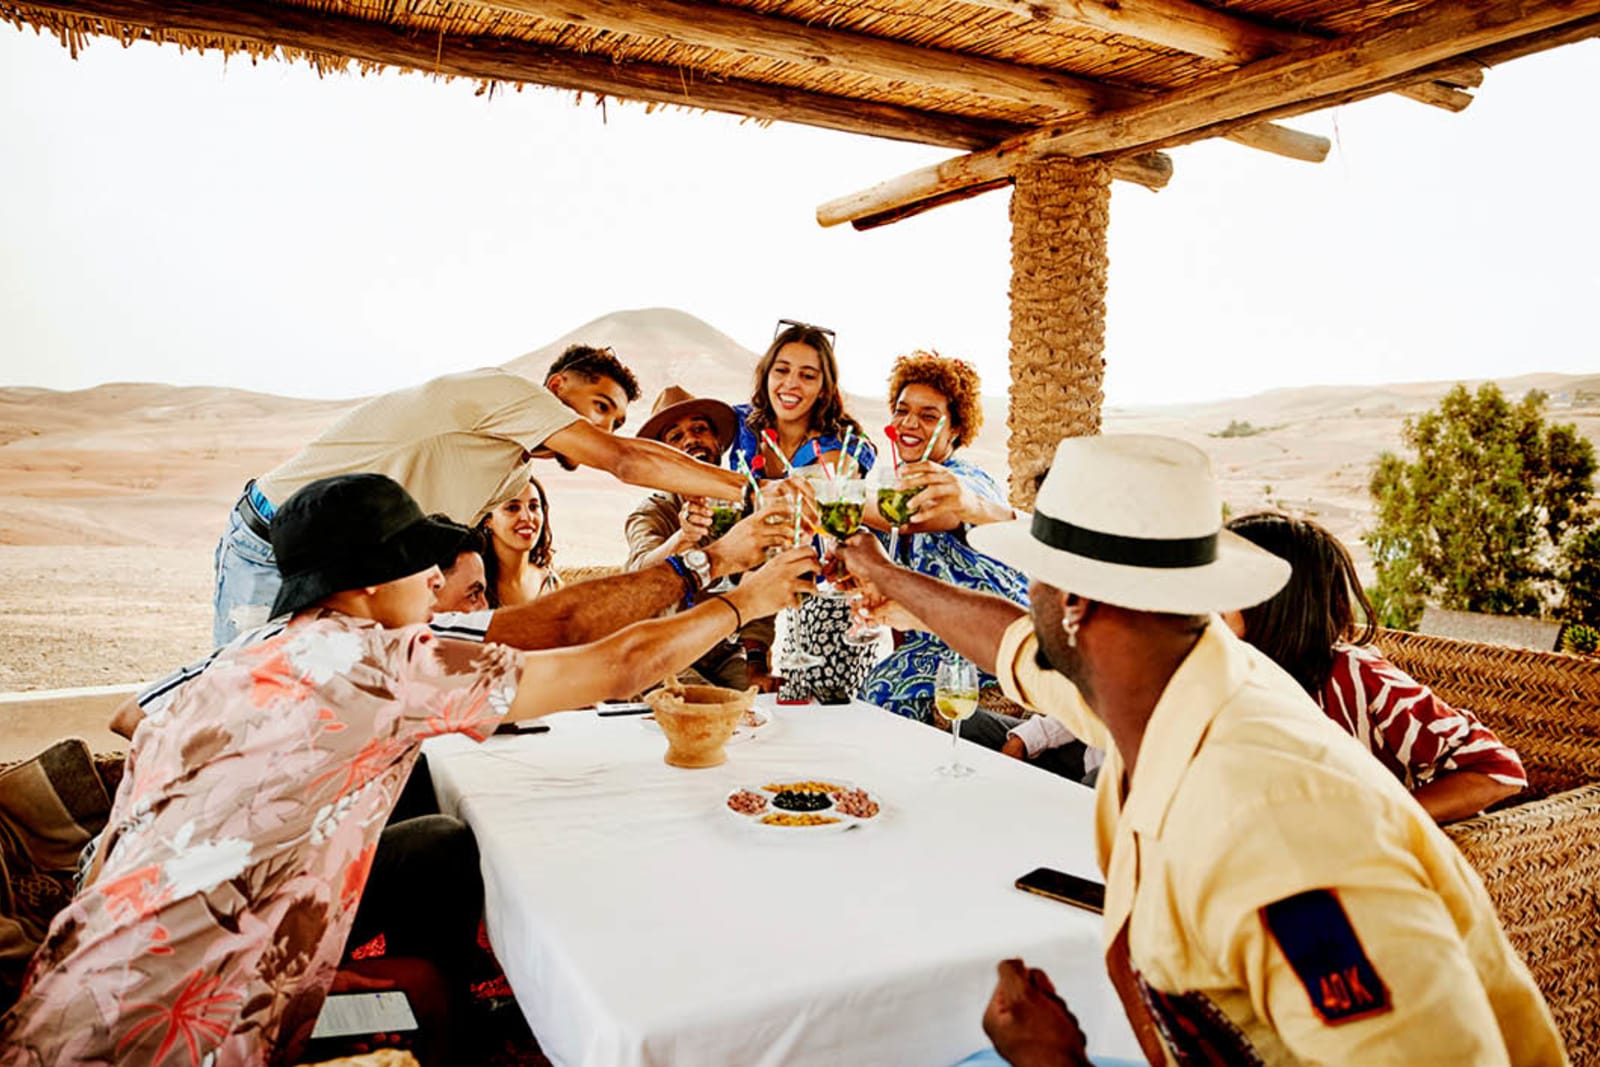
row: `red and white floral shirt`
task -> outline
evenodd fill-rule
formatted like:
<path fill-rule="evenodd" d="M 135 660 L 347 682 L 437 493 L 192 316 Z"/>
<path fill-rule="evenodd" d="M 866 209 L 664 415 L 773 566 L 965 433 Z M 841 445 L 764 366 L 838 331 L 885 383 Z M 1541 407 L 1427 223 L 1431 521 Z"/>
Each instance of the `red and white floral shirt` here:
<path fill-rule="evenodd" d="M 1360 741 L 1411 791 L 1433 780 L 1442 772 L 1467 771 L 1485 774 L 1503 783 L 1523 787 L 1528 783 L 1521 759 L 1468 709 L 1453 708 L 1368 646 L 1336 645 L 1332 674 L 1315 698 L 1329 718 Z"/>
<path fill-rule="evenodd" d="M 336 613 L 299 616 L 273 638 L 226 650 L 139 726 L 101 847 L 106 862 L 95 880 L 56 918 L 32 965 L 22 999 L 0 1025 L 0 1065 L 90 1063 L 199 1067 L 292 1063 L 313 1025 L 337 967 L 382 828 L 426 736 L 454 732 L 485 737 L 508 711 L 520 674 L 520 657 L 506 647 L 441 639 L 425 625 L 393 629 Z"/>

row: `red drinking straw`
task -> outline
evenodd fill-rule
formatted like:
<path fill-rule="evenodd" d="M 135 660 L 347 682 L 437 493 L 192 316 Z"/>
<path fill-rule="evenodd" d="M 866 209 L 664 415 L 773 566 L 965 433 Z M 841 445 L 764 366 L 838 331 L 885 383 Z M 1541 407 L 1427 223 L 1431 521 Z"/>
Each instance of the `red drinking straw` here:
<path fill-rule="evenodd" d="M 897 472 L 901 465 L 902 460 L 899 451 L 899 437 L 897 429 L 892 423 L 884 427 L 884 434 L 890 442 L 892 446 L 894 467 Z"/>

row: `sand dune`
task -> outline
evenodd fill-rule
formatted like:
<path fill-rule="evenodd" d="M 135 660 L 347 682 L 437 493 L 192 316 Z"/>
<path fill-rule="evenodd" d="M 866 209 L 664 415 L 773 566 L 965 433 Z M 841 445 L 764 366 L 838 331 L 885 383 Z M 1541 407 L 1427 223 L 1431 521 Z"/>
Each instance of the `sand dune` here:
<path fill-rule="evenodd" d="M 292 453 L 355 402 L 310 401 L 221 389 L 118 383 L 72 393 L 20 388 L 0 389 L 0 576 L 0 691 L 114 683 L 149 677 L 208 650 L 211 550 L 242 484 Z M 1194 441 L 1214 456 L 1230 506 L 1237 510 L 1274 504 L 1317 515 L 1357 549 L 1370 513 L 1365 484 L 1375 455 L 1398 445 L 1401 419 L 1435 404 L 1452 383 L 1281 390 L 1236 400 L 1169 408 L 1116 408 L 1105 413 L 1107 430 L 1169 433 Z M 624 432 L 640 425 L 656 392 L 669 381 L 736 401 L 748 396 L 755 354 L 683 311 L 657 309 L 610 314 L 506 364 L 536 376 L 572 340 L 612 345 L 635 366 L 646 394 Z M 552 519 L 563 563 L 615 562 L 624 555 L 620 520 L 641 494 L 595 471 L 562 472 L 551 463 L 540 473 L 552 498 Z M 969 456 L 999 477 L 1005 470 L 1005 400 L 995 396 L 986 403 L 987 425 Z M 1553 394 L 1600 396 L 1600 376 L 1529 375 L 1501 382 L 1513 396 L 1535 386 Z M 1574 408 L 1563 401 L 1552 413 L 1600 440 L 1600 404 Z M 851 397 L 851 409 L 876 436 L 886 408 L 882 397 Z M 1253 437 L 1213 437 L 1236 418 L 1267 429 Z"/>

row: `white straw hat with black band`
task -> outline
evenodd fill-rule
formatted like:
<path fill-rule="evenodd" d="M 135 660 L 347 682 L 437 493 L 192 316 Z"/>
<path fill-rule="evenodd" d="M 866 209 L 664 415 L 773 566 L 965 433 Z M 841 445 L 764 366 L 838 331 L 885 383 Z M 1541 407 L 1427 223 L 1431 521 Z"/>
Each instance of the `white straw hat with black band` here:
<path fill-rule="evenodd" d="M 1268 599 L 1288 582 L 1289 563 L 1222 528 L 1222 504 L 1207 454 L 1187 442 L 1155 435 L 1105 435 L 1067 438 L 1058 445 L 1053 464 L 1037 495 L 1034 515 L 972 529 L 968 536 L 973 547 L 1045 583 L 1088 599 L 1140 611 L 1195 614 L 1243 609 Z"/>

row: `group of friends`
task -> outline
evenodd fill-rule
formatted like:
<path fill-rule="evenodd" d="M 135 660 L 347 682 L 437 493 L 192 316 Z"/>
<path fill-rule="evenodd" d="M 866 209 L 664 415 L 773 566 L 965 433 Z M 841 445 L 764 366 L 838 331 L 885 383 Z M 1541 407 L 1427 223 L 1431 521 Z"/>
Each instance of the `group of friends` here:
<path fill-rule="evenodd" d="M 360 404 L 289 460 L 245 485 L 217 549 L 213 654 L 146 687 L 113 720 L 132 745 L 108 826 L 86 858 L 80 890 L 35 952 L 21 998 L 0 1023 L 0 1065 L 88 1063 L 297 1063 L 328 992 L 399 983 L 436 1010 L 440 1062 L 465 1062 L 447 1045 L 483 900 L 475 845 L 465 825 L 433 809 L 419 743 L 443 732 L 483 738 L 503 724 L 637 694 L 672 672 L 731 686 L 774 688 L 772 616 L 812 594 L 823 562 L 795 519 L 815 520 L 817 484 L 805 471 L 867 472 L 881 459 L 843 401 L 831 330 L 784 320 L 756 368 L 750 403 L 732 405 L 669 387 L 633 436 L 618 433 L 640 388 L 611 349 L 572 346 L 538 382 L 495 368 L 451 375 Z M 1018 515 L 991 476 L 958 454 L 982 429 L 981 381 L 967 362 L 919 351 L 895 361 L 886 398 L 888 455 L 911 500 L 909 516 L 885 516 L 869 496 L 859 531 L 832 549 L 860 589 L 858 614 L 892 626 L 895 642 L 868 670 L 859 698 L 933 725 L 933 675 L 941 657 L 964 655 L 1016 715 L 980 710 L 967 727 L 972 740 L 1097 788 L 1097 845 L 1107 884 L 1106 966 L 1150 1063 L 1565 1063 L 1549 1010 L 1505 936 L 1480 882 L 1437 826 L 1505 800 L 1527 785 L 1519 759 L 1467 710 L 1449 707 L 1374 651 L 1372 615 L 1347 550 L 1316 523 L 1271 512 L 1228 522 L 1204 453 L 1172 438 L 1124 435 L 1065 439 L 1038 482 L 1036 510 Z M 621 573 L 563 585 L 556 571 L 548 495 L 532 473 L 537 462 L 597 468 L 651 492 L 624 521 L 630 554 Z M 997 1056 L 1016 1066 L 1090 1063 L 1077 1022 L 1042 972 L 1006 960 L 983 1022 Z M 362 965 L 346 952 L 378 931 L 394 955 L 424 961 L 420 975 Z M 716 530 L 719 507 L 740 517 Z"/>

